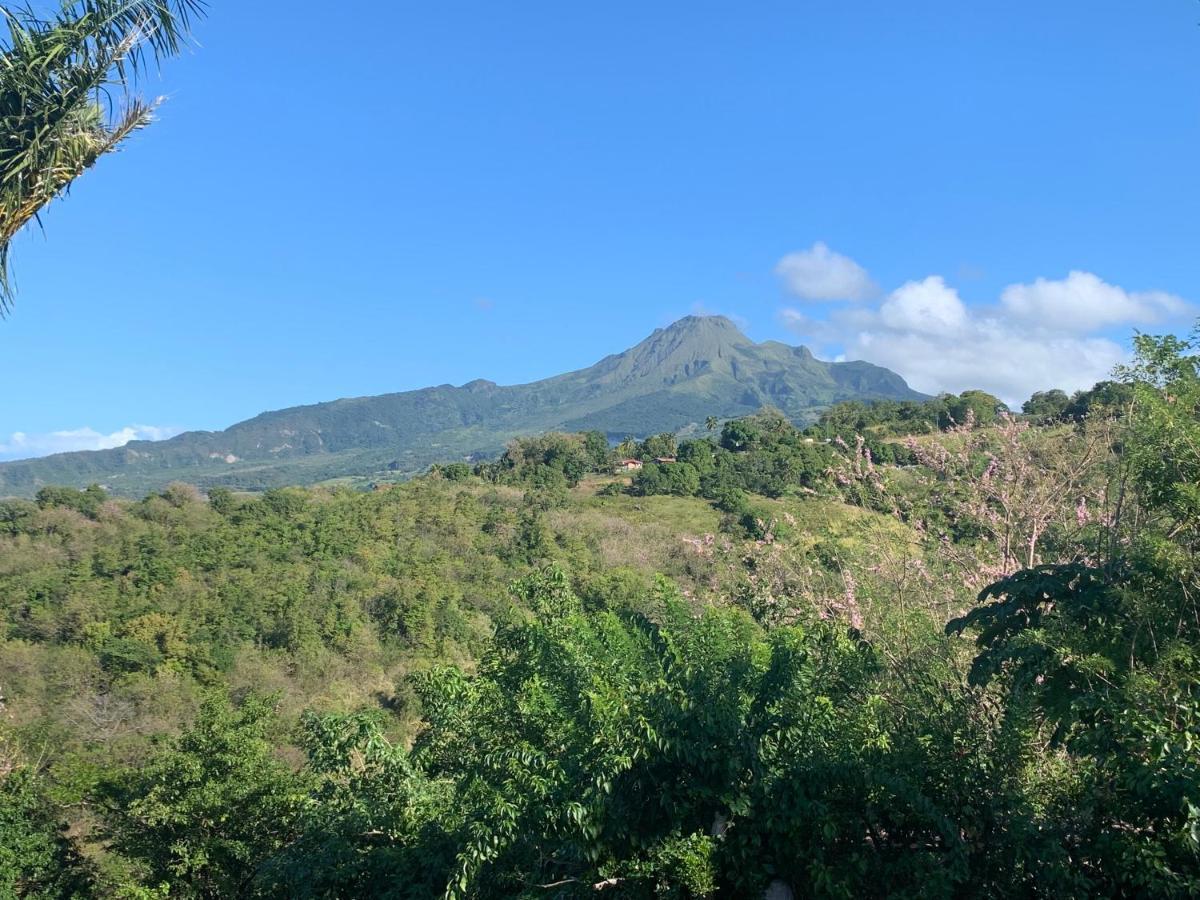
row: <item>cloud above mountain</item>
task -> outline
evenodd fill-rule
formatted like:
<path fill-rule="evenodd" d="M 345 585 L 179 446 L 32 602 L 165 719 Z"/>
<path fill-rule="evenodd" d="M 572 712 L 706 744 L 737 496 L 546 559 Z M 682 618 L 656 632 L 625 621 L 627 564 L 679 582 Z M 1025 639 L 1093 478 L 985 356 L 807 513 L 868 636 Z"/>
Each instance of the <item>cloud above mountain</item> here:
<path fill-rule="evenodd" d="M 1129 358 L 1126 344 L 1114 338 L 1113 329 L 1145 328 L 1180 320 L 1193 310 L 1181 297 L 1159 291 L 1129 291 L 1088 272 L 1072 271 L 1063 279 L 1038 278 L 1030 283 L 1008 285 L 994 304 L 967 304 L 943 276 L 933 275 L 898 286 L 874 305 L 832 306 L 820 317 L 793 306 L 782 309 L 783 322 L 797 334 L 848 359 L 864 359 L 900 372 L 917 390 L 933 393 L 980 387 L 1015 405 L 1036 391 L 1058 386 L 1069 391 L 1085 388 L 1109 376 L 1114 366 Z M 798 254 L 788 254 L 776 269 L 788 291 L 800 297 L 783 265 Z M 870 277 L 860 265 L 818 243 L 827 257 L 845 261 L 869 281 Z"/>
<path fill-rule="evenodd" d="M 858 301 L 871 298 L 878 293 L 878 288 L 864 268 L 847 256 L 834 252 L 824 242 L 818 242 L 808 249 L 791 253 L 780 259 L 775 271 L 783 280 L 790 293 L 805 301 Z"/>
<path fill-rule="evenodd" d="M 29 458 L 74 451 L 111 449 L 122 446 L 133 440 L 164 440 L 178 434 L 183 430 L 175 427 L 134 424 L 106 434 L 86 426 L 80 428 L 41 433 L 13 432 L 7 440 L 0 441 L 0 460 Z"/>

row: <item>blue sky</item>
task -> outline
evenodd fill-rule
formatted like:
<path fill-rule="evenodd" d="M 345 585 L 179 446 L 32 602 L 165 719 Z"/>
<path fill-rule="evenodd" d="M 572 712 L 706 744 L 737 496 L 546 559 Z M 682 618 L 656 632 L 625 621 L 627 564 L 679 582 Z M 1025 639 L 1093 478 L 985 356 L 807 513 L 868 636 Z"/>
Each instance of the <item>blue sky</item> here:
<path fill-rule="evenodd" d="M 171 62 L 146 90 L 170 95 L 156 124 L 90 173 L 14 247 L 18 306 L 0 326 L 0 351 L 13 384 L 0 407 L 0 458 L 118 442 L 134 428 L 219 428 L 270 408 L 486 377 L 503 383 L 530 380 L 586 365 L 690 311 L 728 313 L 755 339 L 774 338 L 890 365 L 925 390 L 985 386 L 1015 400 L 1034 386 L 1089 384 L 1118 358 L 1133 328 L 1186 328 L 1199 297 L 1200 4 L 1191 0 L 1010 2 L 795 2 L 527 3 L 234 2 L 215 0 L 194 52 Z"/>

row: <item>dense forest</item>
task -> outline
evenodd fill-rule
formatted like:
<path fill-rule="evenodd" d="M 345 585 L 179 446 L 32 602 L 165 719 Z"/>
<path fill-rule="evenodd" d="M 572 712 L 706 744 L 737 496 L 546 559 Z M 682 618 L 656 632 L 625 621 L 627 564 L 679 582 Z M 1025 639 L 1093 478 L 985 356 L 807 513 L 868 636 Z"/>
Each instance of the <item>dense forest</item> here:
<path fill-rule="evenodd" d="M 1090 393 L 1036 395 L 1018 417 L 979 391 L 930 402 L 836 406 L 803 432 L 775 412 L 708 424 L 708 435 L 682 441 L 665 434 L 611 448 L 601 433 L 553 434 L 515 441 L 495 463 L 439 465 L 419 480 L 369 491 L 286 488 L 254 496 L 174 486 L 136 502 L 60 487 L 0 506 L 0 895 L 26 897 L 473 897 L 946 896 L 1194 896 L 1200 889 L 1200 615 L 1196 602 L 1200 503 L 1200 370 L 1187 340 L 1138 337 L 1136 362 Z"/>

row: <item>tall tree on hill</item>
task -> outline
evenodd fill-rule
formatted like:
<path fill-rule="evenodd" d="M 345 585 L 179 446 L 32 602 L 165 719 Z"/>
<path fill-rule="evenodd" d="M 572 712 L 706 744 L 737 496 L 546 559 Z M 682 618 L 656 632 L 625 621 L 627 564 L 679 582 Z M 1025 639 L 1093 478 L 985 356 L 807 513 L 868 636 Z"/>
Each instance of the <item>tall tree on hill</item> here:
<path fill-rule="evenodd" d="M 149 101 L 135 94 L 136 78 L 150 56 L 154 61 L 179 53 L 194 18 L 205 10 L 206 0 L 61 0 L 55 13 L 40 13 L 29 3 L 0 3 L 0 16 L 8 30 L 7 40 L 0 39 L 0 316 L 10 309 L 15 294 L 9 275 L 10 242 L 47 204 L 67 191 L 74 180 L 133 133 L 149 124 L 157 101 Z"/>

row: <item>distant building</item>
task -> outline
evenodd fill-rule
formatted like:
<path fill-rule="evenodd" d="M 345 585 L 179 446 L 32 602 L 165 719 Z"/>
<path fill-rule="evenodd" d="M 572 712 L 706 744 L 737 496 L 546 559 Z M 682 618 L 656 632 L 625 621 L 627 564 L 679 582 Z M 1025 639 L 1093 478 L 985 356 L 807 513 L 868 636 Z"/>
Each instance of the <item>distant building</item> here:
<path fill-rule="evenodd" d="M 643 464 L 640 460 L 634 459 L 621 459 L 615 468 L 619 471 L 634 471 L 642 469 Z"/>
<path fill-rule="evenodd" d="M 677 461 L 676 457 L 672 456 L 666 457 L 656 457 L 654 462 L 661 464 L 675 463 Z"/>

